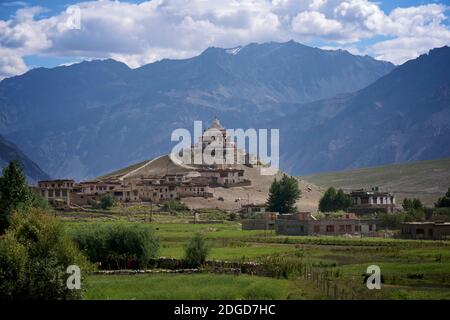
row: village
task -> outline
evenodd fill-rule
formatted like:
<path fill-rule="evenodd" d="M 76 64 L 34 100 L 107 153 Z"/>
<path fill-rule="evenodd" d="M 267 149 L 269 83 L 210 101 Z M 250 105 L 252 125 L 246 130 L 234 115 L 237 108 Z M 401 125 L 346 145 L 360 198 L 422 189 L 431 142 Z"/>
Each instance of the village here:
<path fill-rule="evenodd" d="M 225 158 L 227 154 L 234 153 L 234 159 L 241 157 L 246 160 L 243 165 L 232 164 L 208 165 L 189 165 L 174 162 L 169 156 L 163 156 L 128 167 L 89 181 L 77 182 L 71 179 L 39 181 L 35 191 L 45 198 L 57 209 L 69 211 L 84 209 L 97 205 L 106 194 L 117 203 L 129 204 L 156 205 L 169 201 L 182 201 L 186 199 L 223 199 L 215 193 L 218 189 L 233 190 L 245 186 L 251 186 L 256 183 L 246 176 L 246 168 L 254 168 L 263 164 L 248 161 L 251 155 L 240 152 L 227 135 L 226 129 L 222 127 L 218 119 L 215 119 L 192 149 L 198 148 L 203 151 L 215 140 L 208 134 L 208 130 L 216 130 L 223 139 L 223 149 L 220 156 Z M 348 194 L 351 198 L 352 204 L 346 211 L 341 213 L 305 211 L 281 214 L 269 211 L 266 202 L 252 202 L 249 195 L 244 202 L 241 197 L 234 200 L 239 205 L 234 209 L 239 215 L 243 230 L 274 230 L 277 235 L 301 236 L 314 235 L 377 237 L 393 237 L 382 225 L 381 220 L 376 218 L 378 214 L 389 214 L 394 215 L 399 211 L 394 193 L 379 190 L 377 186 L 364 189 L 353 190 Z M 450 236 L 450 223 L 435 221 L 410 221 L 402 223 L 398 237 L 410 239 L 444 239 Z M 195 216 L 195 208 L 190 209 Z"/>

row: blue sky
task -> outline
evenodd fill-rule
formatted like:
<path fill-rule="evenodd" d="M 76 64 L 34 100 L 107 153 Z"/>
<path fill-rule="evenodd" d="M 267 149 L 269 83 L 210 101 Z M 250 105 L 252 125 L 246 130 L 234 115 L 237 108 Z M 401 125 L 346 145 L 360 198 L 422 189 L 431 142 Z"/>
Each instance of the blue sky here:
<path fill-rule="evenodd" d="M 110 0 L 81 2 L 73 0 L 54 1 L 46 0 L 38 1 L 34 0 L 14 1 L 0 0 L 0 79 L 25 72 L 34 67 L 52 67 L 92 59 L 113 58 L 126 63 L 132 68 L 164 58 L 184 58 L 196 55 L 209 46 L 230 47 L 256 42 L 293 40 L 327 49 L 345 49 L 355 54 L 368 54 L 376 58 L 399 64 L 426 52 L 432 48 L 450 44 L 449 1 L 402 0 L 397 1 L 343 0 L 251 0 L 247 1 L 195 0 L 188 1 L 178 0 L 143 1 Z"/>

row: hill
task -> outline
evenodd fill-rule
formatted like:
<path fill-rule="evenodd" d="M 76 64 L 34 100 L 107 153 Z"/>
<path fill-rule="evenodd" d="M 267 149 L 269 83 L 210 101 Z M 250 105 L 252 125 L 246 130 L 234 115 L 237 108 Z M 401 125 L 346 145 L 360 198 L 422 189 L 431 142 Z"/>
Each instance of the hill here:
<path fill-rule="evenodd" d="M 40 68 L 34 69 L 22 75 L 0 81 L 0 132 L 17 145 L 46 171 L 57 177 L 91 178 L 124 166 L 169 152 L 171 148 L 170 133 L 177 128 L 192 128 L 194 119 L 210 122 L 216 115 L 230 128 L 257 127 L 263 122 L 295 111 L 305 103 L 360 89 L 391 71 L 395 67 L 390 63 L 376 60 L 368 56 L 356 56 L 342 50 L 323 50 L 302 45 L 293 41 L 282 43 L 251 44 L 231 50 L 220 48 L 208 48 L 200 55 L 189 59 L 175 60 L 166 59 L 134 69 L 114 60 L 92 61 L 50 69 Z"/>
<path fill-rule="evenodd" d="M 29 183 L 34 183 L 40 180 L 44 180 L 50 178 L 47 174 L 40 169 L 40 167 L 27 157 L 23 152 L 18 149 L 16 145 L 7 140 L 0 135 L 0 170 L 7 166 L 10 161 L 15 160 L 19 160 L 22 166 Z"/>
<path fill-rule="evenodd" d="M 280 179 L 283 174 L 280 170 L 276 176 L 260 175 L 260 168 L 241 165 L 234 165 L 235 168 L 244 170 L 244 176 L 252 182 L 250 186 L 242 186 L 229 188 L 219 187 L 214 188 L 214 198 L 203 198 L 195 197 L 183 198 L 182 202 L 186 203 L 190 208 L 217 208 L 226 210 L 233 209 L 239 209 L 242 204 L 253 203 L 266 203 L 270 186 L 275 178 Z M 141 162 L 99 177 L 98 180 L 107 179 L 116 179 L 129 178 L 143 176 L 163 176 L 169 174 L 176 174 L 193 172 L 197 168 L 186 166 L 181 166 L 173 162 L 167 154 L 159 157 Z M 310 183 L 299 179 L 299 187 L 302 192 L 302 197 L 297 202 L 297 208 L 302 211 L 316 211 L 318 206 L 318 202 L 324 190 Z M 224 200 L 217 200 L 220 198 Z"/>
<path fill-rule="evenodd" d="M 316 185 L 326 188 L 332 186 L 348 190 L 360 188 L 368 188 L 372 186 L 378 186 L 383 190 L 395 192 L 399 203 L 405 197 L 415 197 L 421 199 L 428 205 L 432 205 L 438 198 L 444 194 L 450 186 L 450 158 L 435 160 L 421 161 L 403 164 L 399 164 L 342 171 L 303 176 L 302 179 Z"/>

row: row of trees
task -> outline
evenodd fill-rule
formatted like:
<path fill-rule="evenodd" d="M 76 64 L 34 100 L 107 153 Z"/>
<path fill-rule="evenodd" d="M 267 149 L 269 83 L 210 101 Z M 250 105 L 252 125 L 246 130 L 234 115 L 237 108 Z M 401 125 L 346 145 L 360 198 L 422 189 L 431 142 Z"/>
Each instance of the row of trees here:
<path fill-rule="evenodd" d="M 301 190 L 299 189 L 298 182 L 296 178 L 283 175 L 282 179 L 279 180 L 275 179 L 270 188 L 267 206 L 270 211 L 282 213 L 289 213 L 294 212 L 298 209 L 295 206 L 296 201 L 301 197 Z M 322 212 L 346 211 L 352 204 L 352 198 L 341 189 L 337 190 L 333 187 L 329 187 L 319 201 L 319 210 Z"/>

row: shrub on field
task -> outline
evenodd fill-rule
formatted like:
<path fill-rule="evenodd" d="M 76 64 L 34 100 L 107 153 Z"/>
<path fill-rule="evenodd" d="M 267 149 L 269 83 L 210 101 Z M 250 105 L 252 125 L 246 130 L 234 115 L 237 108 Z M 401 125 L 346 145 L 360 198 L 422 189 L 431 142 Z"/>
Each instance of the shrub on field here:
<path fill-rule="evenodd" d="M 166 212 L 181 211 L 189 211 L 189 208 L 184 204 L 179 201 L 175 200 L 170 200 L 165 202 L 164 202 L 161 208 L 161 210 Z"/>
<path fill-rule="evenodd" d="M 184 260 L 185 264 L 189 267 L 195 268 L 199 267 L 204 264 L 209 253 L 210 249 L 209 245 L 201 234 L 197 233 L 189 242 L 185 249 L 185 255 Z"/>
<path fill-rule="evenodd" d="M 59 221 L 42 209 L 29 209 L 21 213 L 15 213 L 11 216 L 10 225 L 5 234 L 0 240 L 0 300 L 5 299 L 77 299 L 82 297 L 83 290 L 71 290 L 67 288 L 67 280 L 69 276 L 66 272 L 68 266 L 73 265 L 79 266 L 83 275 L 91 270 L 91 267 L 83 255 L 65 232 L 63 227 Z"/>
<path fill-rule="evenodd" d="M 400 224 L 405 221 L 406 217 L 406 214 L 402 213 L 396 214 L 382 213 L 379 218 L 381 222 L 380 225 L 383 228 L 396 228 L 400 227 Z"/>
<path fill-rule="evenodd" d="M 234 221 L 237 220 L 237 216 L 238 217 L 236 213 L 237 212 L 230 212 L 229 215 L 229 219 L 230 221 Z"/>
<path fill-rule="evenodd" d="M 114 204 L 114 200 L 112 196 L 108 194 L 104 195 L 103 195 L 100 200 L 100 207 L 104 210 L 110 209 Z"/>
<path fill-rule="evenodd" d="M 91 262 L 100 264 L 102 269 L 128 269 L 126 268 L 140 269 L 147 268 L 150 260 L 157 257 L 159 246 L 159 242 L 152 228 L 144 225 L 115 223 L 117 224 L 95 224 L 88 227 L 76 229 L 73 233 L 73 239 L 86 254 Z"/>
<path fill-rule="evenodd" d="M 431 216 L 432 220 L 437 221 L 450 221 L 450 207 L 443 207 L 439 208 L 435 208 L 431 209 Z"/>

